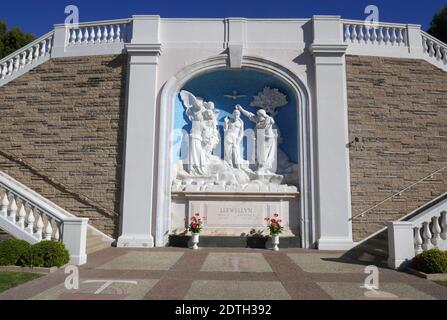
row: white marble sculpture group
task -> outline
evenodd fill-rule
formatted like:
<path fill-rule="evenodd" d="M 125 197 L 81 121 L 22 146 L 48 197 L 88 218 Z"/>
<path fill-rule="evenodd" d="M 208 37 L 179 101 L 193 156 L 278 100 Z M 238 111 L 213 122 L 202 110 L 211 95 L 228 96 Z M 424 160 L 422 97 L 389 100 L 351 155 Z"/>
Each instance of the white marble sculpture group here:
<path fill-rule="evenodd" d="M 213 154 L 213 150 L 219 145 L 220 141 L 217 118 L 219 111 L 215 109 L 214 103 L 197 97 L 188 91 L 182 90 L 180 96 L 186 109 L 186 113 L 192 125 L 189 135 L 189 146 L 188 163 L 184 164 L 181 160 L 177 165 L 175 175 L 172 185 L 172 191 L 177 192 L 183 191 L 188 192 L 297 192 L 297 187 L 282 184 L 284 176 L 276 174 L 277 154 L 277 131 L 275 127 L 275 120 L 263 109 L 259 109 L 256 114 L 246 111 L 241 105 L 236 105 L 232 117 L 226 117 L 223 124 L 224 134 L 224 160 Z M 251 164 L 242 157 L 244 130 L 244 123 L 241 114 L 256 124 L 254 132 L 255 138 L 255 163 Z"/>

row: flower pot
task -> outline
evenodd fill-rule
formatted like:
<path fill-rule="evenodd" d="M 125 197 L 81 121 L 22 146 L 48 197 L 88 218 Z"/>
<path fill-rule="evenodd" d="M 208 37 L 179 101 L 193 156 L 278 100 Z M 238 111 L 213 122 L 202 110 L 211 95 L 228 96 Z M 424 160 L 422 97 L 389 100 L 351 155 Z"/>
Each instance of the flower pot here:
<path fill-rule="evenodd" d="M 193 244 L 192 248 L 193 250 L 197 250 L 198 249 L 199 237 L 199 233 L 192 233 L 192 244 Z"/>
<path fill-rule="evenodd" d="M 278 251 L 279 249 L 278 244 L 279 246 L 279 235 L 277 234 L 272 234 L 271 237 L 272 237 L 272 241 L 273 249 L 274 251 Z"/>

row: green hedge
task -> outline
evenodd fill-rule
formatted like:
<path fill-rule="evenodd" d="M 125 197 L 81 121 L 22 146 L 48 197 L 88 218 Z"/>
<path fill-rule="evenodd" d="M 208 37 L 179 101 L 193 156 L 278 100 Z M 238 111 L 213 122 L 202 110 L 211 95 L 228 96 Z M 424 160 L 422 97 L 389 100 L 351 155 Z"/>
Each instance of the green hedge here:
<path fill-rule="evenodd" d="M 69 262 L 69 253 L 65 247 L 64 244 L 56 241 L 42 241 L 36 244 L 32 245 L 23 240 L 11 239 L 0 242 L 0 265 L 17 265 L 31 267 L 55 267 L 53 266 L 61 267 Z"/>
<path fill-rule="evenodd" d="M 34 267 L 55 267 L 53 266 L 61 267 L 69 262 L 69 254 L 65 247 L 63 243 L 58 242 L 54 241 L 42 241 L 32 246 L 22 255 L 20 259 L 20 263 L 25 266 Z"/>
<path fill-rule="evenodd" d="M 447 252 L 445 252 L 435 248 L 436 249 L 431 249 L 424 252 L 420 254 L 413 258 L 413 263 L 416 268 L 421 271 L 429 274 L 436 273 L 447 273 Z"/>
<path fill-rule="evenodd" d="M 0 241 L 0 266 L 11 265 L 16 265 L 19 261 L 23 254 L 31 248 L 30 244 L 23 240 L 13 239 L 8 239 L 10 240 Z"/>

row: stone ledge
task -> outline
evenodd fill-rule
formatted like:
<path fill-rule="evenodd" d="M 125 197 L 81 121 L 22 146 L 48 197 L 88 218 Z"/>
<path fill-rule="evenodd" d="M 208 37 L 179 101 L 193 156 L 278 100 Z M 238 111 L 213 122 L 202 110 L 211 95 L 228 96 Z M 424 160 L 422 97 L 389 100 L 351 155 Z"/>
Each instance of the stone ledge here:
<path fill-rule="evenodd" d="M 406 270 L 410 273 L 419 277 L 422 278 L 432 281 L 447 281 L 447 273 L 443 274 L 444 273 L 432 274 L 428 274 L 418 270 L 408 267 Z"/>
<path fill-rule="evenodd" d="M 49 274 L 55 272 L 66 267 L 68 265 L 65 265 L 59 268 L 57 267 L 46 268 L 44 267 L 31 267 L 11 266 L 0 266 L 0 272 L 19 272 L 30 273 Z"/>

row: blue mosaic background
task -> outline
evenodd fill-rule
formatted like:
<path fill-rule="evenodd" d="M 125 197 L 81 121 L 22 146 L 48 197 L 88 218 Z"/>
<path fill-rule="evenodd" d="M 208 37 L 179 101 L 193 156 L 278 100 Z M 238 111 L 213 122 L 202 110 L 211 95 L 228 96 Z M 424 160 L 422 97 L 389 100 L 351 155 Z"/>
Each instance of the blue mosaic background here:
<path fill-rule="evenodd" d="M 197 77 L 189 81 L 181 90 L 187 90 L 197 97 L 201 97 L 206 101 L 214 101 L 216 109 L 220 111 L 218 116 L 219 128 L 222 139 L 223 135 L 223 124 L 224 118 L 232 114 L 236 104 L 240 104 L 244 109 L 254 113 L 259 109 L 250 106 L 254 96 L 258 94 L 265 87 L 277 88 L 281 92 L 287 96 L 288 105 L 276 109 L 278 113 L 275 119 L 280 130 L 283 142 L 279 147 L 286 153 L 290 161 L 298 164 L 297 125 L 297 114 L 298 110 L 296 100 L 290 89 L 280 80 L 269 74 L 253 70 L 241 70 L 223 70 L 211 72 Z M 191 128 L 191 124 L 185 113 L 185 109 L 178 92 L 175 99 L 174 126 L 174 130 L 182 129 L 190 132 Z M 181 144 L 178 140 L 174 142 L 173 153 L 173 158 L 174 162 L 185 157 L 181 151 Z M 254 128 L 255 124 L 242 115 L 241 116 L 244 122 L 245 128 Z M 238 95 L 246 95 L 246 97 L 236 99 L 236 100 L 224 97 L 224 95 L 232 95 L 236 89 Z M 244 158 L 247 159 L 246 149 L 246 139 L 244 139 L 244 147 L 245 151 Z"/>

